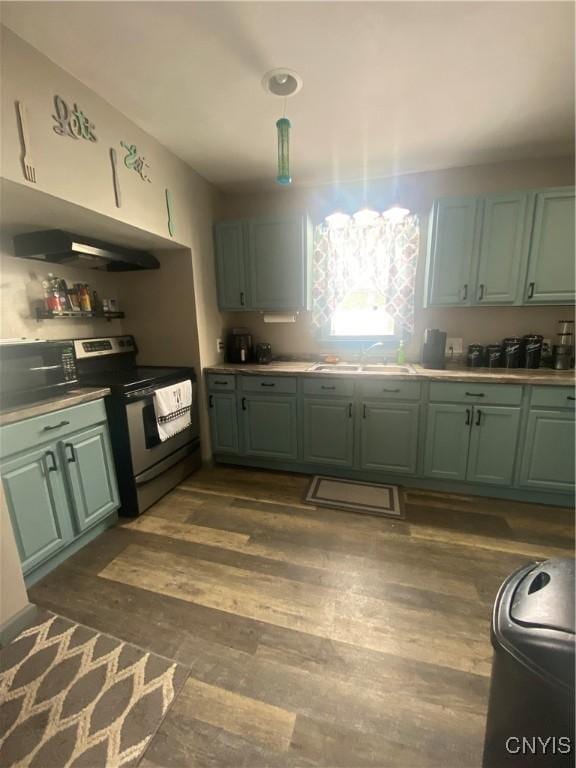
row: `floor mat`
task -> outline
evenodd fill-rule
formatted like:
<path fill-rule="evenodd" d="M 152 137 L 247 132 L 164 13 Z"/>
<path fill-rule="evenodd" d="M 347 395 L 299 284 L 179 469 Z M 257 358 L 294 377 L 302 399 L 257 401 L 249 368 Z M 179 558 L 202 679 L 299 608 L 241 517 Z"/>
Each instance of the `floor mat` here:
<path fill-rule="evenodd" d="M 401 501 L 401 496 L 398 486 L 350 480 L 321 476 L 314 476 L 306 494 L 305 501 L 314 505 L 342 509 L 360 513 L 399 518 L 404 517 Z"/>
<path fill-rule="evenodd" d="M 175 696 L 186 680 L 188 671 L 176 663 L 48 612 L 40 612 L 35 625 L 25 630 L 0 653 L 0 765 L 4 768 L 15 765 L 39 768 L 68 766 L 98 768 L 136 765 L 159 726 Z"/>

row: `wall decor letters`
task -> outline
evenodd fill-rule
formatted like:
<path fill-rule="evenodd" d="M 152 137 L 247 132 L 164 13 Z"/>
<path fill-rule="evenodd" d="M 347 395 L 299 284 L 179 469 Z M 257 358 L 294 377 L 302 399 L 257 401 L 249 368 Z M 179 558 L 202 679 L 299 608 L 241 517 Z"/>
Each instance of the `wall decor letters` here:
<path fill-rule="evenodd" d="M 30 135 L 28 125 L 28 115 L 26 105 L 22 102 L 17 100 L 16 105 L 19 127 L 19 133 L 21 144 L 21 160 L 25 179 L 30 182 L 36 183 L 36 171 L 32 157 Z"/>
<path fill-rule="evenodd" d="M 141 179 L 150 183 L 151 181 L 145 169 L 149 168 L 149 164 L 146 162 L 145 157 L 138 155 L 136 144 L 128 144 L 122 141 L 119 144 L 126 150 L 126 154 L 124 158 L 124 163 L 126 167 L 138 173 Z"/>
<path fill-rule="evenodd" d="M 74 109 L 70 110 L 65 100 L 60 95 L 55 95 L 54 100 L 55 114 L 51 115 L 57 124 L 53 126 L 53 130 L 59 135 L 66 136 L 76 139 L 82 138 L 96 143 L 97 138 L 94 132 L 95 126 L 78 107 L 76 103 L 72 104 Z"/>

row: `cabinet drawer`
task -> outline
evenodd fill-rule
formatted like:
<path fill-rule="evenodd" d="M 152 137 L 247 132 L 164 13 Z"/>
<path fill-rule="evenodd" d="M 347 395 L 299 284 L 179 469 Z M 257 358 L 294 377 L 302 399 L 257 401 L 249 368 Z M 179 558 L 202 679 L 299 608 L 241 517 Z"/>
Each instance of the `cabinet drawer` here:
<path fill-rule="evenodd" d="M 235 391 L 235 375 L 213 374 L 208 374 L 207 377 L 208 388 L 215 391 Z"/>
<path fill-rule="evenodd" d="M 0 457 L 8 456 L 33 447 L 39 444 L 60 439 L 62 436 L 99 423 L 106 422 L 106 411 L 103 398 L 95 401 L 63 409 L 4 426 L 0 430 Z"/>
<path fill-rule="evenodd" d="M 420 399 L 421 391 L 421 383 L 415 381 L 393 380 L 381 380 L 361 381 L 359 386 L 361 396 L 365 398 L 391 399 L 402 400 L 416 400 Z"/>
<path fill-rule="evenodd" d="M 531 407 L 574 408 L 576 396 L 576 390 L 570 387 L 543 386 L 533 387 L 531 393 Z"/>
<path fill-rule="evenodd" d="M 480 404 L 520 405 L 522 397 L 522 385 L 464 383 L 449 383 L 431 382 L 429 401 L 436 402 L 450 402 Z"/>
<path fill-rule="evenodd" d="M 242 391 L 247 392 L 254 392 L 276 394 L 296 394 L 296 377 L 270 376 L 244 376 L 242 379 Z"/>
<path fill-rule="evenodd" d="M 317 377 L 315 378 L 306 378 L 303 382 L 303 391 L 305 395 L 326 396 L 333 396 L 352 397 L 354 392 L 354 381 L 348 379 Z"/>

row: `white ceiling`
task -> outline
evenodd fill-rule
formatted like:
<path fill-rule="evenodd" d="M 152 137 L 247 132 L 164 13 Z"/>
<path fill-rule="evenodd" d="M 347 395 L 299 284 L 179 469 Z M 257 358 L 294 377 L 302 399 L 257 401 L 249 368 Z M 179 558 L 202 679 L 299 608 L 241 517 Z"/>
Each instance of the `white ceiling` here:
<path fill-rule="evenodd" d="M 2 22 L 106 99 L 208 179 L 222 187 L 269 182 L 275 175 L 275 121 L 282 113 L 282 102 L 264 92 L 259 81 L 266 70 L 282 66 L 296 70 L 304 79 L 304 89 L 286 104 L 292 124 L 292 173 L 295 183 L 384 176 L 396 173 L 569 153 L 574 150 L 574 3 L 563 2 L 2 2 Z"/>

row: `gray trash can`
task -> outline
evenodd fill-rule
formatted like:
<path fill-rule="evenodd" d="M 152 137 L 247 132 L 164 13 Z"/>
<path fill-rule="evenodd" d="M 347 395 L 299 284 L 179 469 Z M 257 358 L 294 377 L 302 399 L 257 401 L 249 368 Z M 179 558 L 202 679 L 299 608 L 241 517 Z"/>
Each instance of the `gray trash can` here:
<path fill-rule="evenodd" d="M 497 768 L 508 766 L 559 768 L 574 768 L 574 754 L 575 574 L 574 559 L 555 559 L 523 567 L 514 573 L 504 582 L 497 596 L 493 612 L 491 639 L 494 650 L 483 764 L 484 768 Z"/>

